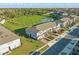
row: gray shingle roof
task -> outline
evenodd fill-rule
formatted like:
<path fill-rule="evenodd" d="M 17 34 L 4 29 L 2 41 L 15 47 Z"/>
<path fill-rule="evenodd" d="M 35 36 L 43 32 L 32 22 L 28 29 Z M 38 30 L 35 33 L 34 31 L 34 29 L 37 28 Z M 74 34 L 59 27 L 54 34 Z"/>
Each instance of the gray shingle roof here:
<path fill-rule="evenodd" d="M 48 22 L 46 23 L 45 23 L 34 26 L 28 30 L 35 32 L 42 31 L 43 31 L 49 28 L 52 28 L 56 26 L 55 22 Z"/>
<path fill-rule="evenodd" d="M 7 29 L 1 25 L 0 26 L 0 45 L 3 44 L 7 43 L 14 40 L 19 39 L 19 37 Z"/>

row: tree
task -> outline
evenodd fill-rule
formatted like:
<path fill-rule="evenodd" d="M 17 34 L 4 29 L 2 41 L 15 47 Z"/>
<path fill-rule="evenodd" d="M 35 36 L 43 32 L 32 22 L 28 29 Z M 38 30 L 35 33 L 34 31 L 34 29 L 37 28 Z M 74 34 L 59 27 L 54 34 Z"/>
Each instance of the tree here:
<path fill-rule="evenodd" d="M 46 16 L 49 18 L 54 18 L 52 19 L 57 20 L 61 18 L 62 14 L 50 14 Z"/>

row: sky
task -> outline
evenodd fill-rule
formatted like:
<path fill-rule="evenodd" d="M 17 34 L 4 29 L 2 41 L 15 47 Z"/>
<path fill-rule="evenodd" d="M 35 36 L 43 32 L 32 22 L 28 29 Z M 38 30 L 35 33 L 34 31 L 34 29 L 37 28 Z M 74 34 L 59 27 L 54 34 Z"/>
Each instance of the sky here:
<path fill-rule="evenodd" d="M 79 8 L 79 3 L 0 3 L 0 8 Z"/>

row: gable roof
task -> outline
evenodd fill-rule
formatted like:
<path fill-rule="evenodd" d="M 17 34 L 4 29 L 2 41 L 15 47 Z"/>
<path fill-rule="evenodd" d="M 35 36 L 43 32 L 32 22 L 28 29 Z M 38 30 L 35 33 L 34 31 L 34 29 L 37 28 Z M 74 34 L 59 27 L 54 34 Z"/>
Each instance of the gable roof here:
<path fill-rule="evenodd" d="M 64 17 L 61 19 L 60 20 L 64 22 L 68 20 L 70 20 L 70 18 L 68 17 Z"/>
<path fill-rule="evenodd" d="M 64 17 L 60 19 L 60 23 L 63 23 L 67 21 L 67 22 L 72 21 L 73 21 L 74 18 L 70 16 L 66 17 Z"/>
<path fill-rule="evenodd" d="M 46 23 L 45 23 L 34 26 L 28 30 L 35 32 L 42 31 L 43 31 L 49 28 L 52 28 L 56 26 L 55 22 L 48 22 Z"/>
<path fill-rule="evenodd" d="M 19 39 L 19 37 L 7 29 L 1 25 L 0 26 L 0 45 L 3 44 L 7 43 L 14 40 Z"/>

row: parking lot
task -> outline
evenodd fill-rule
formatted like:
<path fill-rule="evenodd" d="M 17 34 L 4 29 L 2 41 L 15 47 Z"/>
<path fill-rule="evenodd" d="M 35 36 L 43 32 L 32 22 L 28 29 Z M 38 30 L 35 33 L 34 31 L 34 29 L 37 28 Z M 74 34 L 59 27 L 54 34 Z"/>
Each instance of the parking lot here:
<path fill-rule="evenodd" d="M 65 38 L 60 38 L 62 39 L 48 49 L 42 54 L 44 55 L 57 55 L 67 46 L 70 41 L 72 41 L 73 38 L 77 38 L 77 35 L 79 38 L 79 27 L 75 27 L 68 33 L 69 34 L 64 37 Z"/>
<path fill-rule="evenodd" d="M 76 28 L 72 30 L 69 34 L 69 35 L 73 36 L 77 36 L 75 37 L 79 36 L 79 28 Z"/>
<path fill-rule="evenodd" d="M 67 44 L 72 40 L 70 39 L 61 38 L 61 40 L 52 46 L 41 55 L 58 55 L 60 51 L 62 51 L 63 50 L 66 45 L 67 47 Z"/>

